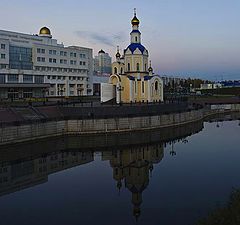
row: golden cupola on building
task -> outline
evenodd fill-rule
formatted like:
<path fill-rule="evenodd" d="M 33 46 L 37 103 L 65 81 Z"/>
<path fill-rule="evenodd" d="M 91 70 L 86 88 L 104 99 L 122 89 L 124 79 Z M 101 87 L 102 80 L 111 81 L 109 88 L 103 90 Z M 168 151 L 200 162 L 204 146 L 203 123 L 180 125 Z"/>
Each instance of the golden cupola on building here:
<path fill-rule="evenodd" d="M 39 32 L 39 36 L 44 37 L 52 38 L 51 32 L 49 28 L 47 27 L 42 27 Z"/>
<path fill-rule="evenodd" d="M 131 21 L 131 22 L 133 26 L 136 25 L 138 26 L 140 22 L 136 15 L 136 9 L 134 9 L 134 16 L 132 20 Z"/>

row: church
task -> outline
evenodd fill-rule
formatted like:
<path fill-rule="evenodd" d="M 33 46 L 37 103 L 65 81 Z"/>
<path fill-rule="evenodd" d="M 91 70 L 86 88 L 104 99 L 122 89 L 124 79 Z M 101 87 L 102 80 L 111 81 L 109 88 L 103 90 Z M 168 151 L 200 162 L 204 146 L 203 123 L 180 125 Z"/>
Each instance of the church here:
<path fill-rule="evenodd" d="M 130 34 L 130 44 L 124 51 L 122 55 L 120 54 L 118 46 L 116 57 L 116 61 L 112 63 L 112 74 L 109 79 L 109 83 L 113 88 L 114 96 L 116 99 L 116 103 L 137 103 L 141 102 L 146 103 L 163 101 L 163 82 L 159 75 L 154 75 L 152 66 L 151 65 L 151 60 L 149 63 L 149 53 L 147 49 L 141 44 L 141 33 L 139 30 L 139 26 L 140 22 L 136 15 L 136 11 L 135 9 L 133 18 L 131 21 L 132 26 L 132 30 Z"/>

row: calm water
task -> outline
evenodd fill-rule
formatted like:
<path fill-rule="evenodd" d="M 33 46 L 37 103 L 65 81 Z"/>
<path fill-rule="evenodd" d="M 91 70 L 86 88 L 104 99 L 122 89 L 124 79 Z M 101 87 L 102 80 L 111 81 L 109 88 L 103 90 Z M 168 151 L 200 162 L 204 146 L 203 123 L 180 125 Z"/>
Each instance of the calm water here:
<path fill-rule="evenodd" d="M 99 225 L 118 224 L 136 224 L 157 225 L 161 224 L 168 225 L 190 225 L 195 224 L 197 220 L 219 205 L 223 205 L 227 200 L 233 188 L 240 188 L 240 130 L 239 121 L 214 122 L 194 125 L 194 128 L 186 127 L 178 131 L 153 134 L 139 134 L 139 141 L 137 137 L 130 144 L 124 145 L 125 141 L 120 136 L 109 142 L 108 137 L 104 136 L 106 146 L 100 141 L 91 142 L 87 139 L 80 142 L 71 140 L 59 140 L 53 143 L 47 142 L 38 144 L 38 149 L 32 144 L 25 145 L 8 149 L 1 149 L 0 180 L 0 224 L 47 225 L 75 225 L 84 224 L 88 225 L 95 224 Z M 161 139 L 162 135 L 166 141 L 172 132 L 177 132 L 174 136 L 179 136 L 165 142 Z M 144 142 L 144 137 L 151 137 L 151 141 Z M 188 130 L 193 129 L 190 133 L 195 133 L 189 137 Z M 91 146 L 82 148 L 85 142 Z"/>

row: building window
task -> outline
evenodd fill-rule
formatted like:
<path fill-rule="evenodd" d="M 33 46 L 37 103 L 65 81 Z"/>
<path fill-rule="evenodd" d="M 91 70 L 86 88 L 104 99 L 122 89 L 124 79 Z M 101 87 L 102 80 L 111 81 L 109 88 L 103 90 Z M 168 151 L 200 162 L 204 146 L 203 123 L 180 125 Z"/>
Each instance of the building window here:
<path fill-rule="evenodd" d="M 123 74 L 123 68 L 121 68 L 121 74 Z"/>
<path fill-rule="evenodd" d="M 114 74 L 117 74 L 117 67 L 114 67 Z"/>
<path fill-rule="evenodd" d="M 64 60 L 62 59 L 60 59 L 60 64 L 63 64 Z"/>
<path fill-rule="evenodd" d="M 135 37 L 135 42 L 137 42 L 137 37 Z"/>
<path fill-rule="evenodd" d="M 86 65 L 86 62 L 83 61 L 83 65 Z"/>
<path fill-rule="evenodd" d="M 80 54 L 80 58 L 86 58 L 86 55 L 84 54 Z"/>
<path fill-rule="evenodd" d="M 21 47 L 15 46 L 10 46 L 9 49 L 9 65 L 11 69 L 18 69 L 31 70 L 33 69 L 32 54 L 32 48 Z"/>
<path fill-rule="evenodd" d="M 33 76 L 31 75 L 23 75 L 23 83 L 33 83 Z"/>
<path fill-rule="evenodd" d="M 128 63 L 128 71 L 130 71 L 130 63 Z"/>
<path fill-rule="evenodd" d="M 44 76 L 40 76 L 42 75 L 38 76 L 40 75 L 36 76 L 35 77 L 35 83 L 41 84 L 39 83 L 44 83 Z"/>
<path fill-rule="evenodd" d="M 142 93 L 144 93 L 144 81 L 142 81 Z"/>
<path fill-rule="evenodd" d="M 0 74 L 0 83 L 5 83 L 5 74 Z"/>
<path fill-rule="evenodd" d="M 53 62 L 54 63 L 56 63 L 56 59 L 54 57 Z"/>
<path fill-rule="evenodd" d="M 11 83 L 18 83 L 19 79 L 19 76 L 16 74 L 9 74 L 8 77 L 8 82 Z"/>
<path fill-rule="evenodd" d="M 41 53 L 44 54 L 45 54 L 45 49 L 41 49 Z"/>
<path fill-rule="evenodd" d="M 5 44 L 1 44 L 1 49 L 5 49 L 6 47 L 6 45 Z"/>
<path fill-rule="evenodd" d="M 52 54 L 52 50 L 49 50 L 49 54 Z"/>
<path fill-rule="evenodd" d="M 5 64 L 0 64 L 0 69 L 6 69 L 7 67 L 7 65 Z"/>
<path fill-rule="evenodd" d="M 139 63 L 137 63 L 136 68 L 138 72 L 140 70 L 139 65 Z"/>
<path fill-rule="evenodd" d="M 6 55 L 5 54 L 1 54 L 1 59 L 5 59 L 6 57 Z"/>
<path fill-rule="evenodd" d="M 147 64 L 145 64 L 145 71 L 147 71 Z"/>
<path fill-rule="evenodd" d="M 37 48 L 37 53 L 41 53 L 41 49 L 39 48 Z"/>

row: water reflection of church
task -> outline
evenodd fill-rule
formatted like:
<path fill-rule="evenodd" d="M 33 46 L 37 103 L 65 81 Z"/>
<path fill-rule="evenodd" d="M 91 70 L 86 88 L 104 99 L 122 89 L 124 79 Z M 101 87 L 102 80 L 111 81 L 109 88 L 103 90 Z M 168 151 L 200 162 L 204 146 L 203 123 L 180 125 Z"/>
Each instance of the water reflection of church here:
<path fill-rule="evenodd" d="M 109 160 L 111 166 L 113 170 L 113 177 L 116 181 L 116 185 L 120 193 L 120 191 L 124 183 L 124 185 L 132 194 L 133 214 L 137 220 L 140 215 L 141 211 L 142 195 L 143 191 L 146 189 L 149 183 L 149 177 L 154 167 L 153 165 L 159 163 L 162 159 L 164 155 L 164 149 L 161 143 L 154 145 L 148 145 L 139 147 L 134 147 L 127 149 L 110 152 L 103 152 L 102 155 L 103 160 Z"/>
<path fill-rule="evenodd" d="M 133 215 L 137 218 L 141 215 L 142 195 L 149 183 L 149 178 L 153 169 L 155 164 L 159 163 L 163 159 L 164 153 L 164 148 L 171 148 L 170 155 L 176 155 L 176 151 L 173 147 L 176 142 L 186 142 L 185 138 L 203 129 L 203 123 L 200 121 L 199 123 L 189 124 L 184 126 L 157 130 L 150 132 L 142 132 L 127 134 L 129 133 L 105 136 L 98 136 L 68 137 L 64 139 L 61 138 L 57 139 L 10 147 L 0 150 L 0 196 L 41 184 L 48 181 L 48 175 L 57 172 L 94 161 L 94 151 L 102 152 L 102 160 L 108 160 L 113 171 L 113 178 L 116 182 L 116 187 L 120 191 L 125 187 L 132 193 Z"/>

